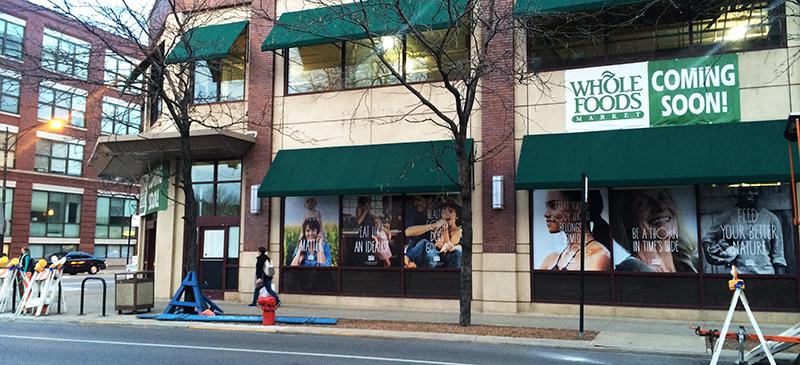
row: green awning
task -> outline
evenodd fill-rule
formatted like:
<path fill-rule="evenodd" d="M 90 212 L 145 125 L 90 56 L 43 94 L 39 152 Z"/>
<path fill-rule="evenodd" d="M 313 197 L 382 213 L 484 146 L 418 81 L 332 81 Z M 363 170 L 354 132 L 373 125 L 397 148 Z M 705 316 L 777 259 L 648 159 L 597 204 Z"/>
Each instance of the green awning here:
<path fill-rule="evenodd" d="M 277 50 L 287 48 L 338 42 L 343 40 L 362 39 L 372 36 L 397 35 L 407 33 L 409 26 L 421 31 L 447 28 L 457 23 L 466 10 L 467 0 L 399 0 L 401 13 L 395 6 L 395 0 L 368 0 L 345 4 L 285 13 L 281 15 L 262 45 L 262 51 Z"/>
<path fill-rule="evenodd" d="M 581 173 L 586 173 L 592 187 L 617 187 L 749 183 L 788 181 L 791 177 L 788 157 L 787 142 L 783 136 L 785 121 L 745 122 L 700 125 L 559 134 L 530 135 L 524 137 L 516 178 L 517 190 L 560 188 L 580 188 Z M 800 166 L 795 152 L 795 166 Z"/>
<path fill-rule="evenodd" d="M 288 150 L 279 151 L 272 163 L 258 191 L 258 197 L 343 195 L 358 194 L 429 193 L 457 191 L 457 163 L 453 140 L 352 146 Z M 468 151 L 472 150 L 472 141 L 468 140 Z"/>
<path fill-rule="evenodd" d="M 540 15 L 564 12 L 595 11 L 615 6 L 647 2 L 647 0 L 516 0 L 514 11 L 515 17 L 528 17 Z"/>
<path fill-rule="evenodd" d="M 243 21 L 234 23 L 220 24 L 193 28 L 185 32 L 182 39 L 167 56 L 165 60 L 165 64 L 173 64 L 185 62 L 192 60 L 212 60 L 226 57 L 237 39 L 247 27 L 249 21 Z"/>

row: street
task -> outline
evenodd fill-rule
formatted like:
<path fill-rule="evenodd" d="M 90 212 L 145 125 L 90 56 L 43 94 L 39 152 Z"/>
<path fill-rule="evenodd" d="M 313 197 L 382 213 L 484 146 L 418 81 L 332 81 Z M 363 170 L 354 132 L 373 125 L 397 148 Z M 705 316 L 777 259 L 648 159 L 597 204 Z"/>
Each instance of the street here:
<path fill-rule="evenodd" d="M 281 335 L 262 333 L 198 330 L 185 328 L 163 327 L 61 324 L 46 322 L 14 321 L 6 324 L 0 338 L 0 353 L 39 354 L 45 358 L 57 357 L 58 364 L 186 364 L 191 363 L 214 364 L 332 364 L 396 363 L 401 364 L 529 364 L 706 364 L 709 358 L 695 358 L 602 351 L 563 349 L 451 342 L 428 342 L 416 340 L 395 340 L 332 336 Z"/>

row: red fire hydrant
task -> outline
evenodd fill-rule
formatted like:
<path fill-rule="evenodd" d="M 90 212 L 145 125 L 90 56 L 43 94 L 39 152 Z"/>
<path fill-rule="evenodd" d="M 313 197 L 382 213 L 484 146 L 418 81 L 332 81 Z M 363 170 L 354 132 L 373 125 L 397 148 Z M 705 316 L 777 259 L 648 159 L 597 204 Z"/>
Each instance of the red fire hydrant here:
<path fill-rule="evenodd" d="M 275 312 L 277 305 L 275 298 L 271 296 L 260 296 L 257 302 L 262 310 L 262 325 L 275 325 Z"/>

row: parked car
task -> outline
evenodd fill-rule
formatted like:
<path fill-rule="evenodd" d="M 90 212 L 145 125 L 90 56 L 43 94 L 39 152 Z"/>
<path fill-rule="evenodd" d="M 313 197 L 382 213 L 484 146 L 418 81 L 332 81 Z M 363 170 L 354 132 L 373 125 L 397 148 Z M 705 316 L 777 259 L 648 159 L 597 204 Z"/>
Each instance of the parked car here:
<path fill-rule="evenodd" d="M 60 258 L 66 256 L 67 259 L 64 268 L 64 273 L 71 275 L 84 272 L 94 275 L 98 273 L 101 270 L 106 269 L 106 264 L 104 259 L 96 257 L 86 252 L 81 252 L 75 251 L 73 252 L 61 252 L 54 255 Z"/>

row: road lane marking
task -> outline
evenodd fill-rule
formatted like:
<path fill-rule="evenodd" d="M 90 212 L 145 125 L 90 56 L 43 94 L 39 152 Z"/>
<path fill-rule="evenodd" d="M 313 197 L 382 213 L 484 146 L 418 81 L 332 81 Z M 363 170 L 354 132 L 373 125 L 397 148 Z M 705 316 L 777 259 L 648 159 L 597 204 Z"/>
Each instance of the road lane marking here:
<path fill-rule="evenodd" d="M 112 341 L 96 340 L 87 340 L 59 338 L 28 336 L 8 335 L 0 335 L 0 338 L 27 340 L 37 340 L 61 342 L 127 346 L 140 347 L 165 348 L 175 349 L 175 348 L 195 350 L 220 351 L 282 355 L 345 359 L 377 361 L 403 363 L 442 365 L 472 365 L 474 364 L 421 360 L 353 355 L 328 354 L 318 353 L 269 350 L 229 348 L 219 347 L 201 346 L 170 344 L 162 344 L 131 342 Z"/>

